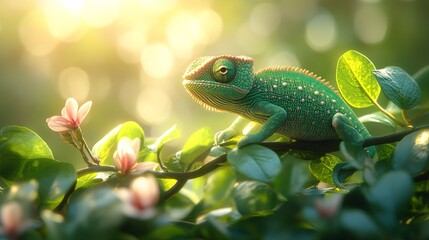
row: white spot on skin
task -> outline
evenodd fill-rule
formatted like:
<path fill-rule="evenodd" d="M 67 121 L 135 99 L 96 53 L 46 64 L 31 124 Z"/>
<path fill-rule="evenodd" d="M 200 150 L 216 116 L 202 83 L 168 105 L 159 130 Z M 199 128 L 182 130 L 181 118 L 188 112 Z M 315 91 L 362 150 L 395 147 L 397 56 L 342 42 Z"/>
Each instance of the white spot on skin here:
<path fill-rule="evenodd" d="M 273 88 L 276 89 L 277 89 L 278 86 L 277 85 L 273 85 Z"/>
<path fill-rule="evenodd" d="M 298 107 L 295 109 L 299 110 L 302 108 Z"/>
<path fill-rule="evenodd" d="M 305 102 L 305 99 L 301 99 L 301 102 Z"/>
<path fill-rule="evenodd" d="M 336 103 L 336 100 L 334 99 L 332 99 L 332 103 Z"/>
<path fill-rule="evenodd" d="M 303 89 L 303 87 L 302 86 L 298 86 L 298 90 L 302 91 Z"/>
<path fill-rule="evenodd" d="M 287 83 L 286 82 L 282 82 L 283 87 L 284 86 L 287 86 Z"/>
<path fill-rule="evenodd" d="M 325 101 L 321 101 L 320 104 L 323 105 L 325 104 Z"/>
<path fill-rule="evenodd" d="M 315 90 L 314 95 L 318 96 L 316 95 L 319 95 L 319 93 L 320 92 L 316 91 Z"/>

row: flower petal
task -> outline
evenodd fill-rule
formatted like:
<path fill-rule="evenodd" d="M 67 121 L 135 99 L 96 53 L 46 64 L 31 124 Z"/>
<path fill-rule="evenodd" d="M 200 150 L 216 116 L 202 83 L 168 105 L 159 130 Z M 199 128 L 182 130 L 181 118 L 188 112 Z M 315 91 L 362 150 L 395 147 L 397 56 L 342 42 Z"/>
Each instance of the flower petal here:
<path fill-rule="evenodd" d="M 154 162 L 142 162 L 134 165 L 133 170 L 139 173 L 143 173 L 147 171 L 154 170 L 155 168 L 158 164 Z"/>
<path fill-rule="evenodd" d="M 78 105 L 77 101 L 73 98 L 68 98 L 65 105 L 65 109 L 70 121 L 74 123 L 76 123 L 78 109 Z"/>
<path fill-rule="evenodd" d="M 138 154 L 140 150 L 140 148 L 141 142 L 139 138 L 136 138 L 132 140 L 131 143 L 130 143 L 133 150 L 136 155 L 138 156 Z"/>
<path fill-rule="evenodd" d="M 57 132 L 63 132 L 69 130 L 73 128 L 69 121 L 65 118 L 61 116 L 56 116 L 49 118 L 46 120 L 49 128 L 54 131 Z"/>
<path fill-rule="evenodd" d="M 85 103 L 79 108 L 77 115 L 77 117 L 76 121 L 77 125 L 80 125 L 86 117 L 88 114 L 90 110 L 92 105 L 92 101 L 89 101 Z"/>

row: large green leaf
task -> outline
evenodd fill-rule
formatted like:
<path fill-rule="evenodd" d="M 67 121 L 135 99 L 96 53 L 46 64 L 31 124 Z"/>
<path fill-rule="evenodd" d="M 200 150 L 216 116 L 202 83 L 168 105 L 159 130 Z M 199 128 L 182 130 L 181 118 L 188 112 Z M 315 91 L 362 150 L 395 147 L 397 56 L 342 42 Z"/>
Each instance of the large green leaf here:
<path fill-rule="evenodd" d="M 328 154 L 326 155 L 321 157 L 320 159 L 311 161 L 309 165 L 310 170 L 312 173 L 319 181 L 331 184 L 334 184 L 333 179 L 333 170 L 336 165 L 342 162 L 341 161 L 341 160 L 333 155 Z"/>
<path fill-rule="evenodd" d="M 213 131 L 209 128 L 201 128 L 195 132 L 189 137 L 184 146 L 181 152 L 180 162 L 184 164 L 188 165 L 193 162 L 203 160 L 208 154 L 214 142 L 214 135 Z"/>
<path fill-rule="evenodd" d="M 336 79 L 339 90 L 341 94 L 348 104 L 357 108 L 362 108 L 372 106 L 374 101 L 376 101 L 380 93 L 381 89 L 372 72 L 376 68 L 373 64 L 367 57 L 356 51 L 350 50 L 343 54 L 338 61 L 336 71 Z"/>
<path fill-rule="evenodd" d="M 35 133 L 28 128 L 17 126 L 8 126 L 0 129 L 0 176 L 11 181 L 15 180 L 21 176 L 22 170 L 26 162 L 30 159 L 45 158 L 54 159 L 51 151 L 47 144 Z"/>
<path fill-rule="evenodd" d="M 145 137 L 143 129 L 137 123 L 132 121 L 128 121 L 116 127 L 112 130 L 100 140 L 93 146 L 92 151 L 100 160 L 102 164 L 113 165 L 113 153 L 116 149 L 117 145 L 119 141 L 122 137 L 127 137 L 131 139 L 138 138 L 141 140 L 141 146 L 143 146 Z"/>
<path fill-rule="evenodd" d="M 278 200 L 276 192 L 267 184 L 255 181 L 246 181 L 242 182 L 234 188 L 233 195 L 236 203 L 237 209 L 242 215 L 255 214 L 263 214 L 272 211 L 274 207 L 278 204 Z"/>
<path fill-rule="evenodd" d="M 429 130 L 422 130 L 408 135 L 402 139 L 395 150 L 393 159 L 392 164 L 393 169 L 400 170 L 404 170 L 408 172 L 413 175 L 417 175 L 421 173 L 429 168 Z"/>
<path fill-rule="evenodd" d="M 410 109 L 417 105 L 420 100 L 421 94 L 420 88 L 416 82 L 409 74 L 399 67 L 392 66 L 381 69 L 375 70 L 374 69 L 373 73 L 380 85 L 383 91 L 387 98 L 402 109 Z"/>
<path fill-rule="evenodd" d="M 64 195 L 74 183 L 76 179 L 76 173 L 74 168 L 71 164 L 50 159 L 41 158 L 39 159 L 32 159 L 27 161 L 24 165 L 22 172 L 21 179 L 24 180 L 36 179 L 39 183 L 39 201 L 44 205 L 48 205 L 53 208 L 61 199 Z"/>
<path fill-rule="evenodd" d="M 404 171 L 392 171 L 382 176 L 382 177 L 369 191 L 367 197 L 373 208 L 375 216 L 379 219 L 379 222 L 389 229 L 393 229 L 397 224 L 398 219 L 397 214 L 409 204 L 413 193 L 413 181 L 409 174 Z"/>
<path fill-rule="evenodd" d="M 277 175 L 282 169 L 280 159 L 276 153 L 269 149 L 256 144 L 252 144 L 239 149 L 238 148 L 231 151 L 227 154 L 227 161 L 235 167 L 237 171 L 249 178 L 260 181 L 265 182 L 271 182 Z"/>

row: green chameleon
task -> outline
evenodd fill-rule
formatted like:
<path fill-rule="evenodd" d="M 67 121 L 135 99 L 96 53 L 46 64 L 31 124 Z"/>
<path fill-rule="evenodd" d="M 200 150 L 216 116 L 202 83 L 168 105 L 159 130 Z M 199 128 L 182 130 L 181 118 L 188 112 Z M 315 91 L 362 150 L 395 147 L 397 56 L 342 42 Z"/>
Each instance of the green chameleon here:
<path fill-rule="evenodd" d="M 352 110 L 333 88 L 330 84 L 313 73 L 296 67 L 275 67 L 265 68 L 255 73 L 253 71 L 253 59 L 245 56 L 229 56 L 225 55 L 201 57 L 192 62 L 184 74 L 183 85 L 193 99 L 210 110 L 232 112 L 240 115 L 229 128 L 216 134 L 215 141 L 219 143 L 240 134 L 245 125 L 245 119 L 263 124 L 258 133 L 245 135 L 237 144 L 239 148 L 249 144 L 261 142 L 275 133 L 281 134 L 297 140 L 313 141 L 339 139 L 360 143 L 371 135 Z"/>

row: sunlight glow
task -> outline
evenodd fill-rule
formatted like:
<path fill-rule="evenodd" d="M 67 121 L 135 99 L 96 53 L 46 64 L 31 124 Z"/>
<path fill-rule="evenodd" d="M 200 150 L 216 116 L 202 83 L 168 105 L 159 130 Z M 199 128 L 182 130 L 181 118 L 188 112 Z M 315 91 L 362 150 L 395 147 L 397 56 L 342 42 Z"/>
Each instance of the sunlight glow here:
<path fill-rule="evenodd" d="M 85 0 L 84 17 L 85 20 L 90 26 L 99 28 L 108 26 L 114 21 L 117 16 L 118 12 L 118 0 Z"/>
<path fill-rule="evenodd" d="M 60 73 L 59 80 L 58 84 L 60 92 L 63 98 L 74 97 L 76 100 L 81 101 L 86 100 L 88 96 L 90 88 L 90 83 L 89 78 L 86 72 L 79 68 L 75 67 L 70 67 L 65 69 Z"/>
<path fill-rule="evenodd" d="M 140 62 L 140 58 L 141 52 L 145 44 L 145 37 L 144 35 L 141 31 L 133 30 L 132 31 L 126 32 L 119 36 L 117 44 L 117 50 L 120 57 L 124 62 L 129 63 L 136 63 Z"/>
<path fill-rule="evenodd" d="M 145 73 L 152 77 L 157 78 L 163 78 L 170 74 L 173 67 L 174 61 L 172 53 L 168 47 L 162 44 L 154 44 L 148 46 L 143 49 L 141 56 L 141 62 L 143 69 Z"/>
<path fill-rule="evenodd" d="M 20 36 L 21 41 L 26 49 L 28 51 L 32 54 L 37 56 L 41 56 L 48 55 L 56 46 L 58 42 L 55 38 L 51 36 L 47 29 L 46 24 L 44 20 L 43 15 L 40 11 L 35 10 L 26 15 L 21 21 L 19 30 Z"/>
<path fill-rule="evenodd" d="M 74 11 L 77 6 L 73 5 L 74 6 L 65 5 L 61 4 L 61 2 L 50 0 L 45 1 L 44 12 L 50 33 L 56 38 L 62 41 L 71 41 L 76 40 L 80 37 L 76 35 L 78 32 L 80 25 L 80 19 L 79 12 Z"/>

